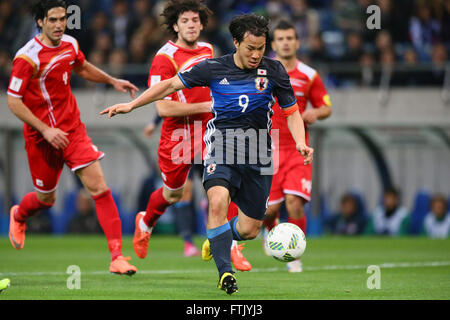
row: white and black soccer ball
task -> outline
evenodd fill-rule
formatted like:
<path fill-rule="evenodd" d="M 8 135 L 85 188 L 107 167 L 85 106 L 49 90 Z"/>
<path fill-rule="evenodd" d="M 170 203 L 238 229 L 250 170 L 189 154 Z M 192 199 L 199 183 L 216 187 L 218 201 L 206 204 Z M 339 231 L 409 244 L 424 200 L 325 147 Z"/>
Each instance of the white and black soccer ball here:
<path fill-rule="evenodd" d="M 280 223 L 270 231 L 267 237 L 265 245 L 268 253 L 276 259 L 283 262 L 288 262 L 296 260 L 304 253 L 306 246 L 306 237 L 302 230 L 297 226 L 291 223 Z"/>

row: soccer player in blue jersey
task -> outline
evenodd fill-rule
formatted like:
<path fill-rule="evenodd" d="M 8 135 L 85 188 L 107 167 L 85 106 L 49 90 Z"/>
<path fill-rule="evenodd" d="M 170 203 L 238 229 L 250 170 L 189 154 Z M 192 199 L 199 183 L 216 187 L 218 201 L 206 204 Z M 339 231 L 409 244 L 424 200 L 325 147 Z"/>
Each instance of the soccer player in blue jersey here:
<path fill-rule="evenodd" d="M 290 82 L 289 77 L 281 63 L 263 56 L 269 31 L 267 18 L 253 14 L 246 14 L 233 17 L 229 27 L 236 49 L 234 53 L 217 58 L 203 61 L 172 78 L 161 82 L 147 90 L 139 97 L 128 103 L 111 106 L 100 112 L 110 117 L 127 112 L 160 99 L 178 90 L 200 86 L 207 86 L 211 88 L 213 118 L 209 121 L 204 138 L 208 153 L 205 158 L 203 183 L 209 200 L 209 214 L 207 228 L 207 239 L 203 246 L 202 256 L 204 260 L 214 258 L 219 274 L 219 288 L 231 294 L 237 291 L 237 282 L 231 266 L 229 249 L 233 240 L 254 239 L 262 226 L 272 181 L 270 137 L 272 106 L 276 98 L 286 117 L 287 125 L 306 164 L 312 161 L 313 149 L 306 145 L 304 126 Z M 239 215 L 228 222 L 227 217 L 228 206 L 231 200 L 239 207 Z"/>

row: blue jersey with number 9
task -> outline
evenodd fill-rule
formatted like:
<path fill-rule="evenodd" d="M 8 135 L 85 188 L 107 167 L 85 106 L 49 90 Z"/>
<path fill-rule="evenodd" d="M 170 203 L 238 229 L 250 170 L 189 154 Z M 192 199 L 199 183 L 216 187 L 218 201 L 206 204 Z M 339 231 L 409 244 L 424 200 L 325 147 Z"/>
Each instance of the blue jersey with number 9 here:
<path fill-rule="evenodd" d="M 177 74 L 187 88 L 199 86 L 206 86 L 210 87 L 213 105 L 211 109 L 214 117 L 209 121 L 204 139 L 207 146 L 209 155 L 214 143 L 212 136 L 217 136 L 217 130 L 225 137 L 226 133 L 237 129 L 245 131 L 256 130 L 257 134 L 257 140 L 255 148 L 259 148 L 260 130 L 266 130 L 267 148 L 270 148 L 271 117 L 273 113 L 272 106 L 277 98 L 281 108 L 288 108 L 296 104 L 296 99 L 290 83 L 289 76 L 280 62 L 264 56 L 258 68 L 252 69 L 241 69 L 235 65 L 232 53 L 218 58 L 204 60 L 190 69 Z M 243 152 L 248 155 L 250 146 L 247 138 L 245 142 L 245 149 L 233 148 L 236 154 Z"/>

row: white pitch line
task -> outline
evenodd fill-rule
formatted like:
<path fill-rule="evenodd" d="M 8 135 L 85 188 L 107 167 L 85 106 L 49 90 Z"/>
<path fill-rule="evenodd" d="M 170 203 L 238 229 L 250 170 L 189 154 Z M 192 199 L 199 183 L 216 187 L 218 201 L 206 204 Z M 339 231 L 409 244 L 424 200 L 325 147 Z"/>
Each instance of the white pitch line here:
<path fill-rule="evenodd" d="M 450 266 L 450 261 L 433 261 L 431 262 L 404 262 L 388 263 L 374 264 L 383 269 L 396 268 L 434 267 Z M 199 273 L 204 273 L 215 272 L 215 269 L 209 269 L 175 270 L 138 270 L 138 274 L 176 274 Z M 367 269 L 368 265 L 329 265 L 331 266 L 315 267 L 310 267 L 306 266 L 302 269 L 306 271 L 315 271 L 350 270 Z M 1 272 L 0 277 L 11 276 L 57 276 L 68 275 L 68 273 L 64 272 Z M 287 270 L 283 267 L 277 268 L 253 268 L 250 272 L 274 272 Z M 86 272 L 80 271 L 85 275 L 105 275 L 110 273 L 106 271 L 90 271 Z"/>

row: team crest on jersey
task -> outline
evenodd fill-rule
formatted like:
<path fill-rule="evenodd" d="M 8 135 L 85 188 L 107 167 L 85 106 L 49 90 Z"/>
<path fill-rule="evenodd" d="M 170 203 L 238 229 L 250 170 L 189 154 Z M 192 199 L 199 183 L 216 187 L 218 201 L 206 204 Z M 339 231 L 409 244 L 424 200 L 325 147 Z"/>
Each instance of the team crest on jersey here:
<path fill-rule="evenodd" d="M 208 166 L 206 170 L 208 174 L 213 174 L 215 172 L 216 168 L 216 163 L 212 163 L 209 165 Z"/>
<path fill-rule="evenodd" d="M 258 77 L 255 79 L 255 83 L 256 89 L 262 92 L 263 91 L 266 89 L 267 89 L 268 83 L 268 79 L 265 77 Z"/>

